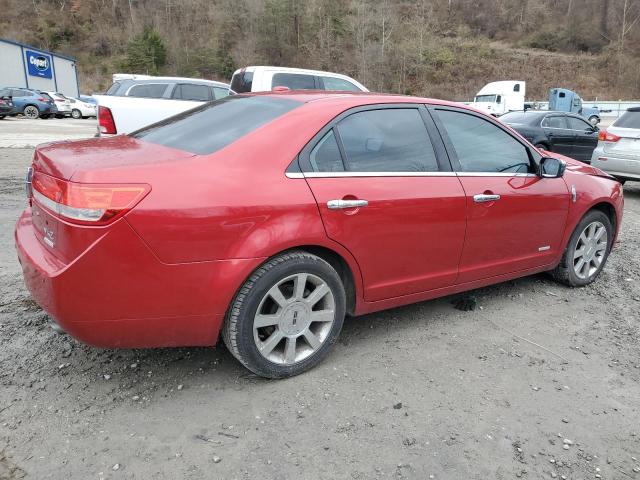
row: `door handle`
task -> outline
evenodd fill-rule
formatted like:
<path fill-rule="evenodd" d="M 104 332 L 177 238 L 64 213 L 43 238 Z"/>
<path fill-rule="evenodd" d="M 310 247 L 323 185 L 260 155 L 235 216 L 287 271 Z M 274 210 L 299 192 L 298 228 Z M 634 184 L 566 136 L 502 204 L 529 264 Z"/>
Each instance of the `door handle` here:
<path fill-rule="evenodd" d="M 501 198 L 499 194 L 478 194 L 473 197 L 475 203 L 482 203 L 491 202 L 499 200 Z"/>
<path fill-rule="evenodd" d="M 332 210 L 345 209 L 350 209 L 355 208 L 364 207 L 368 205 L 368 200 L 345 200 L 341 199 L 339 200 L 329 200 L 327 203 L 327 207 Z"/>

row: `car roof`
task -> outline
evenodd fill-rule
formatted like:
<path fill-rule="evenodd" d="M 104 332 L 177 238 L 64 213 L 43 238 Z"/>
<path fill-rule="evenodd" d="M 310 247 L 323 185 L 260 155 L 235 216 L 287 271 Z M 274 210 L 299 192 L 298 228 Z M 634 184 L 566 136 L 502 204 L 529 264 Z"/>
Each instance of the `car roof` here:
<path fill-rule="evenodd" d="M 306 90 L 288 90 L 286 91 L 279 91 L 255 92 L 238 94 L 242 96 L 269 96 L 283 98 L 290 98 L 305 103 L 313 103 L 318 102 L 327 103 L 331 102 L 340 103 L 350 103 L 355 106 L 379 103 L 415 103 L 452 106 L 464 108 L 468 110 L 476 110 L 460 103 L 436 99 L 385 93 L 342 91 Z"/>

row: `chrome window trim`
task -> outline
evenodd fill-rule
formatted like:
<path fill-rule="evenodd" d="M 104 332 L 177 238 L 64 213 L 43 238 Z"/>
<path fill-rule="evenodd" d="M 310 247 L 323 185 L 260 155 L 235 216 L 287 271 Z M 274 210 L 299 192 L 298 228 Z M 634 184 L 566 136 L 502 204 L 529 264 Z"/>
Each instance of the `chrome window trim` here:
<path fill-rule="evenodd" d="M 520 173 L 498 172 L 443 172 L 438 172 L 308 172 L 304 173 L 298 172 L 285 172 L 287 178 L 295 179 L 314 178 L 326 178 L 381 177 L 452 177 L 456 176 L 463 177 L 539 177 L 534 173 Z"/>

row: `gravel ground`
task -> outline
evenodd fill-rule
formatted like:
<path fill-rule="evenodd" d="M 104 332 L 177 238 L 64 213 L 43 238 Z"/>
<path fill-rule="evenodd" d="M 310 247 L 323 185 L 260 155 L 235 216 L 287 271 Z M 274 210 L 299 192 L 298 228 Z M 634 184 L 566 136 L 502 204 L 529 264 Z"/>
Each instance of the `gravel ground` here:
<path fill-rule="evenodd" d="M 0 121 L 0 148 L 29 148 L 41 143 L 69 139 L 76 139 L 93 137 L 97 131 L 97 120 L 93 118 L 75 120 L 71 118 L 58 119 L 54 118 L 44 119 L 29 119 L 22 117 L 7 117 Z"/>
<path fill-rule="evenodd" d="M 50 330 L 46 315 L 33 303 L 23 285 L 13 246 L 12 229 L 25 202 L 21 181 L 33 151 L 29 149 L 0 149 L 0 479 L 178 479 L 262 479 L 377 478 L 454 479 L 569 478 L 640 479 L 640 347 L 639 340 L 640 276 L 640 183 L 626 185 L 625 219 L 619 243 L 602 275 L 591 287 L 573 290 L 556 284 L 543 274 L 476 291 L 481 309 L 466 313 L 452 308 L 451 297 L 347 320 L 340 341 L 328 359 L 310 372 L 288 380 L 267 381 L 247 373 L 222 346 L 207 348 L 108 351 L 89 348 Z"/>

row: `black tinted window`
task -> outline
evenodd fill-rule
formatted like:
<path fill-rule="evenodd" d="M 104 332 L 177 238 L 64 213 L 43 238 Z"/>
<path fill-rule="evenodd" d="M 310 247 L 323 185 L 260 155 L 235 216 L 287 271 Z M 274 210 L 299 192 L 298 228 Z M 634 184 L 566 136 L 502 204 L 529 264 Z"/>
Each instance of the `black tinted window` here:
<path fill-rule="evenodd" d="M 211 94 L 209 87 L 204 85 L 190 84 L 178 84 L 175 88 L 173 94 L 173 99 L 178 99 L 194 101 L 208 101 L 212 99 Z"/>
<path fill-rule="evenodd" d="M 629 110 L 622 114 L 612 125 L 616 127 L 640 129 L 640 109 L 636 109 L 632 110 Z"/>
<path fill-rule="evenodd" d="M 541 124 L 544 127 L 553 128 L 566 129 L 567 125 L 564 116 L 549 116 L 544 118 Z"/>
<path fill-rule="evenodd" d="M 292 90 L 309 89 L 315 89 L 315 79 L 313 75 L 282 73 L 277 73 L 273 75 L 272 82 L 272 88 L 280 86 L 287 87 Z"/>
<path fill-rule="evenodd" d="M 232 81 L 230 86 L 231 90 L 237 93 L 242 93 L 251 92 L 252 88 L 253 72 L 241 71 L 233 76 Z"/>
<path fill-rule="evenodd" d="M 529 158 L 525 147 L 502 129 L 488 121 L 473 115 L 452 111 L 438 110 L 438 114 L 452 143 L 463 171 L 470 172 L 499 172 L 514 173 L 518 172 L 527 173 L 530 168 Z"/>
<path fill-rule="evenodd" d="M 302 104 L 298 101 L 280 98 L 229 96 L 224 99 L 203 105 L 133 133 L 131 136 L 148 142 L 203 155 L 212 153 L 234 142 L 247 134 L 295 108 Z"/>
<path fill-rule="evenodd" d="M 168 84 L 159 84 L 155 83 L 153 84 L 143 84 L 135 85 L 128 90 L 127 96 L 139 97 L 146 98 L 161 98 L 166 90 Z"/>
<path fill-rule="evenodd" d="M 330 130 L 313 149 L 310 155 L 310 162 L 314 171 L 317 172 L 329 172 L 344 171 L 344 166 L 342 162 L 341 155 L 333 130 Z"/>
<path fill-rule="evenodd" d="M 591 129 L 591 125 L 585 121 L 581 119 L 574 117 L 566 117 L 566 119 L 568 123 L 568 128 L 574 130 L 578 130 L 583 131 L 589 129 Z"/>
<path fill-rule="evenodd" d="M 507 124 L 523 124 L 530 125 L 541 121 L 541 116 L 534 113 L 518 112 L 509 112 L 499 117 L 500 121 Z"/>
<path fill-rule="evenodd" d="M 435 154 L 421 116 L 417 109 L 383 109 L 356 113 L 339 122 L 337 128 L 344 147 L 346 169 L 350 171 L 363 172 L 421 172 L 438 170 Z"/>

